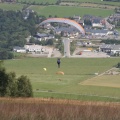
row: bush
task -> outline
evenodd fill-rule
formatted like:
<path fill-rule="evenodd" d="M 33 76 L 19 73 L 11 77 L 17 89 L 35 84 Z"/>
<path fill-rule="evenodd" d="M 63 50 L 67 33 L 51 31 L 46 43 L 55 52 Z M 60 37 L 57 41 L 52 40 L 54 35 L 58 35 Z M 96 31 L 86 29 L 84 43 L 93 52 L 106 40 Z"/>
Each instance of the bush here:
<path fill-rule="evenodd" d="M 6 96 L 15 97 L 32 97 L 33 95 L 32 87 L 29 79 L 25 76 L 23 76 L 23 75 L 18 78 L 17 80 L 16 75 L 14 72 L 6 73 L 6 70 L 3 66 L 2 68 L 2 63 L 0 60 L 0 96 L 2 97 Z"/>
<path fill-rule="evenodd" d="M 19 77 L 17 82 L 18 88 L 18 95 L 17 93 L 18 97 L 32 97 L 33 96 L 32 87 L 30 81 L 27 77 L 28 76 L 23 76 L 23 75 Z"/>
<path fill-rule="evenodd" d="M 117 65 L 117 68 L 120 68 L 120 61 Z"/>

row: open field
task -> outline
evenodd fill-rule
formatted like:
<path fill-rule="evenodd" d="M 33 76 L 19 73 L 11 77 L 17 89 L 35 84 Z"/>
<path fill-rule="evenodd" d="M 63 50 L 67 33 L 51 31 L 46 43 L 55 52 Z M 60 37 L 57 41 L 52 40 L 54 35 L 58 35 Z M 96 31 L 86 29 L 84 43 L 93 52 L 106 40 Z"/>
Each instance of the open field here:
<path fill-rule="evenodd" d="M 64 1 L 67 2 L 65 1 L 72 2 L 76 2 L 85 3 L 83 2 L 93 3 L 104 4 L 113 5 L 120 6 L 119 3 L 120 2 L 109 2 L 98 0 L 62 0 L 63 3 Z"/>
<path fill-rule="evenodd" d="M 119 3 L 120 2 L 111 2 L 107 1 L 109 2 L 98 0 L 61 0 L 61 2 L 73 3 L 77 2 L 78 3 L 91 3 L 100 4 L 104 4 L 114 6 L 120 6 Z M 31 3 L 42 4 L 40 3 L 44 4 L 48 3 L 49 4 L 56 4 L 57 0 L 18 0 L 18 2 L 22 2 Z"/>
<path fill-rule="evenodd" d="M 47 17 L 50 15 L 54 16 L 57 15 L 59 17 L 67 17 L 76 15 L 80 15 L 81 17 L 86 14 L 88 14 L 98 16 L 104 17 L 108 16 L 113 13 L 114 13 L 114 10 L 113 9 L 109 10 L 108 9 L 92 8 L 83 7 L 67 6 L 46 6 L 42 7 L 40 6 L 34 5 L 30 7 L 32 9 L 38 13 L 39 15 L 43 15 Z"/>
<path fill-rule="evenodd" d="M 0 9 L 7 10 L 15 10 L 13 11 L 18 10 L 22 10 L 22 9 L 24 5 L 25 4 L 16 4 L 12 3 L 14 4 L 6 3 L 0 3 Z"/>
<path fill-rule="evenodd" d="M 83 7 L 90 7 L 97 8 L 110 9 L 115 9 L 117 7 L 115 6 L 108 5 L 100 4 L 88 3 L 81 3 L 80 6 Z"/>
<path fill-rule="evenodd" d="M 43 6 L 37 5 L 33 5 L 28 7 L 31 9 L 32 9 L 38 13 L 38 15 L 42 15 L 48 17 L 49 15 L 61 17 L 68 17 L 76 15 L 80 15 L 81 17 L 86 14 L 90 14 L 91 15 L 105 17 L 110 15 L 114 13 L 114 9 L 109 8 L 111 9 L 96 8 L 98 7 L 94 8 L 92 7 L 88 8 L 90 7 L 86 7 L 70 6 L 56 6 L 58 5 L 50 6 Z M 20 4 L 12 3 L 14 4 L 4 3 L 0 3 L 0 8 L 4 10 L 22 10 L 22 9 L 24 5 L 25 4 Z"/>
<path fill-rule="evenodd" d="M 120 118 L 120 104 L 118 103 L 114 103 L 104 102 L 106 103 L 100 102 L 87 102 L 71 100 L 50 99 L 31 98 L 24 99 L 18 98 L 10 99 L 12 98 L 0 98 L 0 116 L 1 120 L 82 120 L 119 120 Z"/>
<path fill-rule="evenodd" d="M 102 86 L 112 87 L 116 87 L 120 88 L 120 75 L 104 75 L 96 77 L 95 77 L 87 80 L 79 84 L 84 85 L 89 85 Z"/>
<path fill-rule="evenodd" d="M 99 74 L 104 72 L 108 70 L 117 64 L 120 60 L 119 58 L 68 58 L 62 58 L 61 61 L 61 68 L 57 68 L 56 59 L 57 58 L 25 58 L 27 59 L 10 60 L 4 61 L 4 64 L 8 72 L 12 71 L 16 72 L 17 76 L 23 75 L 27 75 L 30 79 L 33 87 L 35 97 L 51 97 L 56 98 L 73 99 L 97 101 L 120 101 L 120 97 L 119 90 L 120 92 L 120 87 L 110 86 L 119 83 L 120 85 L 120 81 L 116 80 L 115 81 L 111 79 L 113 77 L 109 77 L 110 82 L 111 83 L 108 82 L 106 86 L 102 85 L 107 81 L 102 80 L 98 80 L 98 84 L 96 85 L 83 85 L 79 84 L 89 79 L 95 77 L 94 73 L 99 72 Z M 63 71 L 65 74 L 63 75 L 59 75 L 55 73 L 59 71 Z M 47 71 L 44 71 L 43 68 L 47 68 Z M 118 80 L 118 77 L 113 78 Z"/>
<path fill-rule="evenodd" d="M 40 3 L 44 4 L 48 3 L 49 4 L 55 4 L 57 0 L 18 0 L 18 2 L 22 2 L 31 3 L 42 4 Z"/>

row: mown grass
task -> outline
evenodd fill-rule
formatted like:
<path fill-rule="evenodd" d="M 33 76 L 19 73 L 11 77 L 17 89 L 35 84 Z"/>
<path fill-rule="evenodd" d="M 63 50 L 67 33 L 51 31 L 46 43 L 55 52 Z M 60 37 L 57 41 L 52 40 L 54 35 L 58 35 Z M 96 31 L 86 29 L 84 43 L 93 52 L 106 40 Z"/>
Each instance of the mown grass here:
<path fill-rule="evenodd" d="M 92 98 L 97 100 L 101 98 L 104 102 L 104 100 L 106 96 L 107 98 L 105 101 L 109 101 L 108 98 L 112 99 L 112 98 L 116 98 L 115 101 L 120 101 L 120 96 L 119 92 L 120 88 L 116 88 L 112 87 L 108 84 L 108 86 L 107 87 L 103 86 L 81 85 L 80 83 L 95 76 L 94 73 L 97 72 L 101 73 L 111 68 L 116 65 L 119 61 L 119 58 L 80 58 L 62 58 L 61 61 L 61 68 L 57 68 L 56 58 L 25 58 L 27 59 L 9 60 L 5 61 L 4 64 L 8 72 L 12 71 L 16 72 L 17 76 L 17 77 L 21 75 L 26 75 L 30 78 L 33 88 L 35 97 L 42 97 L 42 96 L 46 97 L 74 99 L 84 99 L 88 100 Z M 58 71 L 62 71 L 66 74 L 63 75 L 59 75 L 55 73 Z M 43 70 L 44 67 L 47 68 L 47 72 Z M 85 96 L 87 97 L 85 99 L 84 95 Z M 104 84 L 102 80 L 101 82 Z M 113 83 L 114 85 L 114 80 Z M 94 97 L 91 96 L 96 96 Z"/>
<path fill-rule="evenodd" d="M 83 7 L 67 6 L 47 6 L 41 7 L 36 5 L 32 5 L 34 6 L 31 6 L 31 10 L 32 9 L 38 13 L 39 15 L 43 15 L 47 17 L 50 15 L 52 15 L 54 17 L 56 15 L 59 17 L 68 17 L 76 15 L 80 15 L 81 17 L 86 14 L 88 14 L 98 16 L 105 17 L 110 15 L 115 12 L 114 11 L 114 10 L 111 9 L 111 10 L 96 8 L 87 8 Z"/>
<path fill-rule="evenodd" d="M 120 104 L 118 103 L 113 103 L 105 102 L 107 103 L 97 102 L 87 102 L 62 100 L 48 99 L 13 99 L 5 98 L 1 99 L 0 97 L 0 119 L 3 120 L 119 120 L 120 118 Z"/>
<path fill-rule="evenodd" d="M 103 75 L 101 76 L 95 77 L 82 82 L 81 84 L 84 85 L 89 85 L 102 86 L 107 86 L 116 87 L 120 88 L 120 75 Z"/>

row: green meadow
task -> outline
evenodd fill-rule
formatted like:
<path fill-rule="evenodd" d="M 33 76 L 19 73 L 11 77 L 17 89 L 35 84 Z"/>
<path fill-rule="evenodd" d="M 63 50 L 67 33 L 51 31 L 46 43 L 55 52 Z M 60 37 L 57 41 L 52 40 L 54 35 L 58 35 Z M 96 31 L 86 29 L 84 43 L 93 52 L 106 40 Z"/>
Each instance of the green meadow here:
<path fill-rule="evenodd" d="M 70 17 L 76 15 L 80 15 L 81 17 L 86 14 L 90 14 L 91 15 L 105 17 L 110 15 L 114 13 L 114 9 L 106 9 L 98 8 L 86 7 L 70 6 L 59 6 L 55 5 L 43 6 L 37 5 L 33 5 L 29 7 L 31 9 L 37 12 L 39 14 L 37 15 L 42 15 L 48 17 L 49 17 L 49 15 L 53 16 L 54 18 L 54 16 L 63 17 Z M 0 3 L 0 9 L 7 10 L 22 10 L 22 9 L 25 4 L 20 4 L 12 3 L 14 4 L 6 3 Z"/>
<path fill-rule="evenodd" d="M 82 15 L 88 14 L 98 16 L 105 17 L 110 15 L 115 12 L 114 11 L 113 9 L 109 10 L 108 9 L 92 8 L 79 7 L 71 6 L 40 6 L 34 5 L 30 7 L 32 9 L 38 13 L 39 15 L 43 15 L 47 17 L 50 15 L 54 16 L 57 15 L 59 17 L 67 17 L 77 15 L 84 16 Z"/>
<path fill-rule="evenodd" d="M 94 80 L 86 84 L 85 82 L 89 80 L 89 79 L 96 78 L 95 72 L 99 73 L 99 74 L 104 72 L 115 66 L 120 60 L 119 58 L 68 58 L 61 58 L 61 68 L 57 68 L 57 64 L 56 62 L 57 58 L 26 58 L 22 59 L 8 60 L 4 61 L 4 65 L 6 68 L 8 73 L 9 72 L 15 72 L 18 78 L 21 75 L 26 75 L 31 81 L 34 93 L 34 97 L 56 98 L 71 99 L 83 100 L 100 101 L 119 101 L 120 103 L 120 93 L 119 95 L 120 88 L 120 81 L 118 76 L 113 78 L 108 76 L 108 79 L 106 76 L 105 80 L 98 80 L 98 85 L 96 82 L 94 85 Z M 64 73 L 64 75 L 57 74 L 55 73 L 59 71 L 65 72 Z M 116 82 L 116 78 L 117 80 L 117 84 L 119 84 L 117 87 L 113 86 Z M 44 71 L 43 67 L 47 69 L 47 71 Z M 106 84 L 106 83 L 107 80 L 107 85 L 103 85 Z"/>
<path fill-rule="evenodd" d="M 16 4 L 4 3 L 0 3 L 0 9 L 7 10 L 14 10 L 12 11 L 18 10 L 22 10 L 22 9 L 24 5 L 25 4 Z"/>
<path fill-rule="evenodd" d="M 74 2 L 84 3 L 85 2 L 91 3 L 104 4 L 111 5 L 120 6 L 119 3 L 120 2 L 109 2 L 108 0 L 108 2 L 100 0 L 65 0 L 61 0 L 61 2 L 67 2 L 68 1 L 69 3 Z M 42 4 L 40 3 L 44 4 L 48 3 L 49 4 L 56 4 L 57 0 L 18 0 L 18 2 L 22 2 L 31 3 L 35 2 L 37 4 Z"/>
<path fill-rule="evenodd" d="M 31 3 L 36 2 L 34 3 L 39 4 L 43 3 L 43 4 L 47 3 L 51 4 L 55 4 L 57 0 L 18 0 L 18 2 L 22 2 Z"/>
<path fill-rule="evenodd" d="M 120 6 L 119 2 L 112 2 L 108 1 L 108 2 L 101 0 L 63 0 L 61 1 L 65 2 L 63 1 L 68 2 L 66 1 L 71 2 L 78 2 L 82 3 L 86 2 L 91 3 L 104 4 L 111 5 Z"/>

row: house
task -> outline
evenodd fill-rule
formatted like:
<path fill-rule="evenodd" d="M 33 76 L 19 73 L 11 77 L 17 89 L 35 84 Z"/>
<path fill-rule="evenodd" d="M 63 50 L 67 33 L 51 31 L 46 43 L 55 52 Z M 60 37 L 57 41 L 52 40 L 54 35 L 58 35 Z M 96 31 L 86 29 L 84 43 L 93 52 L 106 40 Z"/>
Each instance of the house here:
<path fill-rule="evenodd" d="M 104 30 L 96 29 L 86 29 L 85 31 L 87 32 L 85 33 L 93 36 L 103 36 L 107 35 L 108 30 Z"/>
<path fill-rule="evenodd" d="M 40 53 L 47 53 L 48 51 L 44 46 L 38 45 L 32 44 L 34 45 L 26 45 L 24 46 L 27 52 L 31 52 Z"/>
<path fill-rule="evenodd" d="M 23 11 L 23 17 L 25 20 L 28 19 L 28 18 L 30 14 L 30 13 L 34 13 L 35 12 L 31 9 L 26 9 L 24 10 Z"/>
<path fill-rule="evenodd" d="M 84 15 L 83 18 L 83 20 L 90 20 L 92 24 L 93 29 L 94 28 L 103 28 L 105 25 L 105 20 L 103 18 L 95 16 L 89 15 Z"/>
<path fill-rule="evenodd" d="M 41 52 L 42 50 L 42 46 L 41 45 L 37 45 L 33 44 L 35 45 L 25 45 L 25 50 L 26 48 L 27 52 Z"/>
<path fill-rule="evenodd" d="M 79 32 L 75 27 L 71 26 L 67 27 L 55 27 L 54 31 L 55 31 L 56 34 L 61 34 L 61 32 L 63 32 L 63 36 L 77 36 Z"/>
<path fill-rule="evenodd" d="M 75 15 L 71 18 L 74 20 L 82 26 L 84 26 L 84 20 L 82 20 L 80 16 L 75 16 Z"/>
<path fill-rule="evenodd" d="M 81 18 L 80 16 L 74 15 L 72 18 L 77 21 L 78 20 L 82 19 Z"/>
<path fill-rule="evenodd" d="M 14 52 L 25 53 L 26 53 L 26 49 L 22 47 L 17 46 L 16 45 L 13 49 Z"/>
<path fill-rule="evenodd" d="M 104 26 L 100 23 L 92 23 L 92 27 L 95 28 L 104 28 Z"/>
<path fill-rule="evenodd" d="M 120 14 L 112 14 L 112 15 L 108 17 L 108 21 L 112 22 L 110 23 L 115 22 L 119 22 L 120 20 Z"/>
<path fill-rule="evenodd" d="M 105 52 L 111 55 L 118 54 L 120 54 L 120 45 L 116 45 L 108 44 L 104 44 L 100 46 L 99 49 L 100 51 Z"/>
<path fill-rule="evenodd" d="M 42 40 L 47 40 L 55 38 L 54 35 L 43 33 L 36 33 L 38 34 L 34 35 L 34 39 L 37 40 L 41 41 Z"/>
<path fill-rule="evenodd" d="M 113 45 L 111 51 L 111 55 L 118 54 L 120 55 L 120 45 Z"/>
<path fill-rule="evenodd" d="M 54 29 L 54 27 L 49 23 L 44 24 L 42 27 L 45 29 L 49 29 L 47 30 Z"/>

